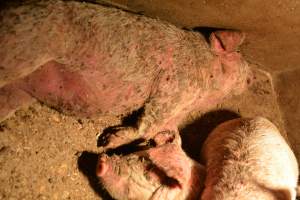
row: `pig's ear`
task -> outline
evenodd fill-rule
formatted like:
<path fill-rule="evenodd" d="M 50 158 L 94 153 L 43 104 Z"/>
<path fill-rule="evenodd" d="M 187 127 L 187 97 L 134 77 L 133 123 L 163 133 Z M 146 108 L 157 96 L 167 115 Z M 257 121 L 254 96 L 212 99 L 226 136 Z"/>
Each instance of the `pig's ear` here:
<path fill-rule="evenodd" d="M 245 38 L 245 34 L 239 31 L 216 31 L 210 34 L 210 42 L 212 51 L 216 54 L 218 55 L 221 54 L 233 52 L 238 50 L 238 48 L 243 42 Z"/>

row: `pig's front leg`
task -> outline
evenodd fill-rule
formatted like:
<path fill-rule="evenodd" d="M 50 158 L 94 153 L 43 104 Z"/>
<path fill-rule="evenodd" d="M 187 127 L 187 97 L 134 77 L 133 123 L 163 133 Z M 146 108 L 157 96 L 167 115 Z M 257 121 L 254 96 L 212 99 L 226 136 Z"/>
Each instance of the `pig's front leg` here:
<path fill-rule="evenodd" d="M 142 138 L 145 139 L 149 139 L 156 135 L 157 133 L 167 131 L 176 132 L 178 133 L 176 116 L 184 114 L 181 112 L 186 106 L 192 102 L 195 95 L 188 95 L 182 91 L 184 86 L 179 85 L 183 82 L 179 82 L 172 70 L 160 73 L 157 84 L 156 82 L 154 88 L 152 91 L 150 96 L 146 102 L 144 107 L 144 111 L 143 115 L 139 119 L 137 127 L 128 127 L 120 128 L 116 133 L 112 134 L 105 138 L 106 142 L 105 147 L 106 149 L 115 148 L 124 144 L 127 144 L 133 141 L 133 140 Z M 184 98 L 181 97 L 185 94 Z M 172 79 L 169 77 L 173 77 Z"/>
<path fill-rule="evenodd" d="M 154 148 L 148 149 L 145 153 L 147 158 L 153 162 L 153 164 L 163 171 L 170 179 L 167 185 L 161 185 L 152 195 L 151 199 L 196 199 L 199 195 L 202 190 L 204 185 L 205 169 L 202 165 L 194 161 L 189 158 L 178 144 L 172 142 Z M 188 196 L 190 198 L 185 198 Z"/>

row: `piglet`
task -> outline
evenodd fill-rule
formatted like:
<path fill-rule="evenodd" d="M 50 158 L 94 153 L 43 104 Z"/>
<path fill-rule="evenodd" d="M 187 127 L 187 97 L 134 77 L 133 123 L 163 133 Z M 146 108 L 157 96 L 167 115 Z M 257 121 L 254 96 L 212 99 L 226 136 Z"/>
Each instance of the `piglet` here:
<path fill-rule="evenodd" d="M 105 154 L 101 154 L 99 157 L 98 165 L 96 173 L 101 183 L 113 198 L 125 200 L 130 199 L 149 200 L 147 199 L 156 200 L 193 200 L 199 198 L 204 185 L 205 170 L 203 166 L 188 157 L 181 148 L 179 143 L 169 139 L 165 140 L 161 133 L 154 137 L 155 138 L 157 146 L 141 151 L 122 156 L 115 155 L 110 157 Z"/>
<path fill-rule="evenodd" d="M 202 195 L 201 200 L 289 200 L 294 200 L 296 197 L 296 191 L 298 175 L 298 166 L 297 161 L 291 149 L 276 127 L 267 119 L 260 117 L 254 118 L 243 118 L 231 120 L 220 125 L 211 133 L 205 142 L 202 151 L 202 156 L 206 164 L 207 176 L 205 182 L 205 188 Z"/>

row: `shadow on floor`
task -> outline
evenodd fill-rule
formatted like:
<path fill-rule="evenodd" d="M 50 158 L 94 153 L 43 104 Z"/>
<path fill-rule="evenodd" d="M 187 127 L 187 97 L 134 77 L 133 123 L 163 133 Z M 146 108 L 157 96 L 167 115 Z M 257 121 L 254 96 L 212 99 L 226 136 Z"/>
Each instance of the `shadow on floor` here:
<path fill-rule="evenodd" d="M 208 136 L 209 134 L 215 127 L 223 122 L 240 117 L 240 115 L 232 111 L 228 110 L 216 110 L 207 113 L 203 115 L 199 118 L 194 121 L 190 124 L 187 125 L 180 130 L 179 129 L 182 141 L 182 147 L 189 156 L 194 159 L 198 161 L 200 161 L 200 154 L 201 148 L 205 140 Z"/>
<path fill-rule="evenodd" d="M 93 153 L 85 151 L 86 152 L 82 152 L 82 153 L 78 159 L 78 167 L 80 171 L 81 172 L 88 178 L 89 182 L 90 185 L 93 189 L 102 199 L 109 200 L 114 200 L 102 186 L 98 179 L 97 178 L 95 173 L 96 171 L 97 162 L 98 158 L 98 154 Z"/>
<path fill-rule="evenodd" d="M 228 110 L 216 110 L 207 113 L 203 115 L 199 118 L 184 127 L 180 130 L 180 134 L 182 139 L 182 147 L 190 157 L 198 161 L 200 160 L 200 151 L 203 143 L 207 137 L 210 132 L 218 125 L 222 122 L 240 117 L 240 115 L 232 111 Z M 93 153 L 84 151 L 78 159 L 78 167 L 81 172 L 87 177 L 91 186 L 97 194 L 101 197 L 106 200 L 114 200 L 103 187 L 97 178 L 95 173 L 98 159 L 98 154 Z M 130 144 L 122 146 L 116 149 L 110 150 L 106 152 L 108 155 L 115 154 L 122 154 L 122 155 L 149 148 L 152 146 L 139 146 L 139 144 L 144 141 L 135 141 Z M 106 131 L 112 129 L 115 127 L 109 127 Z M 131 124 L 126 122 L 121 125 L 127 124 Z M 129 120 L 134 122 L 135 120 Z"/>

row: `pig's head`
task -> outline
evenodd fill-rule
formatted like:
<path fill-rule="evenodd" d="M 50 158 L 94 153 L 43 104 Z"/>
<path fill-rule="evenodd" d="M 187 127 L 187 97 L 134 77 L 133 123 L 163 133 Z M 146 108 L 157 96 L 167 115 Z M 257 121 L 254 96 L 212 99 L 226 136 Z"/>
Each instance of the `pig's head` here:
<path fill-rule="evenodd" d="M 228 93 L 238 94 L 242 92 L 252 81 L 252 74 L 247 63 L 239 52 L 238 49 L 243 42 L 245 38 L 245 34 L 241 32 L 237 31 L 216 31 L 211 34 L 210 37 L 211 51 L 216 57 L 213 62 L 213 74 L 218 82 L 217 84 L 222 91 L 227 94 Z"/>
<path fill-rule="evenodd" d="M 96 170 L 96 174 L 104 188 L 108 191 L 111 196 L 116 199 L 149 199 L 154 191 L 159 187 L 159 181 L 156 180 L 157 177 L 151 175 L 147 176 L 143 173 L 148 173 L 147 170 L 149 163 L 147 160 L 142 160 L 137 156 L 133 155 L 123 156 L 124 157 L 114 155 L 114 156 L 109 157 L 105 155 L 99 155 L 98 165 Z"/>
<path fill-rule="evenodd" d="M 156 166 L 149 160 L 135 154 L 130 154 L 125 156 L 115 156 L 109 157 L 105 155 L 101 155 L 99 158 L 96 173 L 101 182 L 103 186 L 110 194 L 113 198 L 118 199 L 136 199 L 145 200 L 153 198 L 157 195 L 161 197 L 166 195 L 167 199 L 170 197 L 175 197 L 181 192 L 181 187 L 176 180 L 170 178 L 160 169 Z M 159 189 L 163 187 L 163 190 Z"/>
<path fill-rule="evenodd" d="M 201 165 L 191 160 L 185 155 L 180 147 L 174 144 L 167 144 L 161 146 L 149 148 L 150 149 L 133 153 L 123 156 L 113 156 L 109 157 L 104 154 L 100 155 L 96 172 L 97 175 L 104 188 L 108 191 L 113 198 L 118 199 L 139 199 L 143 200 L 152 199 L 194 199 L 198 197 L 203 188 L 205 170 Z"/>

